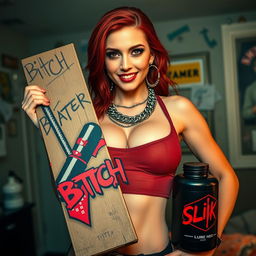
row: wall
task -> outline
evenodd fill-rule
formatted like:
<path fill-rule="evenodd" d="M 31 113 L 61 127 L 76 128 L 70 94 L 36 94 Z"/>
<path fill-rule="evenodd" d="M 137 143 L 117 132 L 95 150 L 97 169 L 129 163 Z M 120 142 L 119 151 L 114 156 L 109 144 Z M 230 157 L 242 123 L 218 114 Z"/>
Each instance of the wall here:
<path fill-rule="evenodd" d="M 9 135 L 9 126 L 10 122 L 5 123 L 6 135 L 6 149 L 7 155 L 3 157 L 0 157 L 0 202 L 2 203 L 3 198 L 2 187 L 7 181 L 8 171 L 13 170 L 23 181 L 23 194 L 25 202 L 31 202 L 35 203 L 35 195 L 38 191 L 31 184 L 36 184 L 33 174 L 37 171 L 36 167 L 33 169 L 31 168 L 34 157 L 34 152 L 30 134 L 33 134 L 29 131 L 35 129 L 24 113 L 21 108 L 21 104 L 24 92 L 25 80 L 23 72 L 21 68 L 21 64 L 19 61 L 19 69 L 11 69 L 3 68 L 1 62 L 0 66 L 0 70 L 9 73 L 13 95 L 14 103 L 12 104 L 13 110 L 11 121 L 14 125 L 14 133 Z M 0 56 L 4 54 L 21 59 L 29 55 L 29 48 L 28 39 L 22 35 L 16 32 L 14 32 L 4 27 L 0 26 L 0 32 L 1 36 L 0 45 Z M 36 224 L 38 221 L 36 213 L 37 211 L 36 207 L 33 207 L 32 210 L 34 214 L 35 228 L 35 240 L 38 241 L 38 233 Z"/>
<path fill-rule="evenodd" d="M 17 134 L 14 136 L 8 136 L 7 124 L 6 127 L 6 131 L 7 135 L 6 139 L 7 155 L 6 157 L 0 157 L 0 188 L 6 181 L 9 170 L 13 170 L 20 176 L 24 176 L 25 172 L 25 163 L 26 159 L 24 155 L 23 148 L 23 142 L 22 115 L 20 109 L 13 112 L 12 118 L 15 122 L 17 126 Z M 16 57 L 19 59 L 28 53 L 28 40 L 23 36 L 19 34 L 13 32 L 5 28 L 0 26 L 0 32 L 1 36 L 0 45 L 0 55 L 4 54 Z M 14 94 L 15 104 L 13 104 L 13 107 L 20 107 L 21 101 L 21 96 L 23 92 L 23 88 L 24 82 L 23 74 L 21 70 L 13 70 L 2 67 L 2 63 L 0 63 L 0 70 L 8 73 L 10 77 L 12 88 Z M 0 199 L 2 195 L 0 192 Z M 19 42 L 19 44 L 16 43 Z"/>
<path fill-rule="evenodd" d="M 35 238 L 40 255 L 49 250 L 55 250 L 59 251 L 63 246 L 63 241 L 67 246 L 66 250 L 70 246 L 69 237 L 64 224 L 63 226 L 63 218 L 61 210 L 56 198 L 52 196 L 53 191 L 50 176 L 50 172 L 48 166 L 43 172 L 49 175 L 44 175 L 46 181 L 43 185 L 37 175 L 38 169 L 38 165 L 44 166 L 44 163 L 36 162 L 41 151 L 35 151 L 34 137 L 40 138 L 39 133 L 21 108 L 21 104 L 26 83 L 23 72 L 21 68 L 21 63 L 19 63 L 19 69 L 15 70 L 4 68 L 0 65 L 0 70 L 6 72 L 10 75 L 11 82 L 14 100 L 13 106 L 14 110 L 11 120 L 16 124 L 16 134 L 12 136 L 8 135 L 8 123 L 5 124 L 6 132 L 6 147 L 7 155 L 0 158 L 0 189 L 7 181 L 8 171 L 13 170 L 23 181 L 23 195 L 26 202 L 32 202 L 36 204 L 33 208 L 34 218 Z M 1 40 L 0 41 L 0 55 L 5 54 L 21 59 L 29 56 L 29 42 L 27 38 L 20 34 L 4 27 L 0 27 Z M 48 225 L 53 226 L 62 233 L 59 240 L 54 240 L 56 234 L 47 229 Z M 45 201 L 41 199 L 53 201 L 50 211 L 48 205 L 44 205 Z M 0 203 L 3 199 L 2 188 L 0 194 Z M 46 164 L 48 159 L 43 159 Z M 48 193 L 50 193 L 50 197 L 48 199 Z M 42 188 L 42 192 L 38 188 Z M 49 247 L 47 242 L 50 243 Z M 45 212 L 50 214 L 45 214 Z"/>

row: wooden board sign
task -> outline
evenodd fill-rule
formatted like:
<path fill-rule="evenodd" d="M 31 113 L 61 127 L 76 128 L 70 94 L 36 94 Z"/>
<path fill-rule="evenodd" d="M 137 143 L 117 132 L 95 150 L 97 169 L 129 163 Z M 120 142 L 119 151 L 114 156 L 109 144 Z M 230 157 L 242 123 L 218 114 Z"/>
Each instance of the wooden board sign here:
<path fill-rule="evenodd" d="M 38 85 L 46 89 L 46 94 L 50 101 L 50 106 L 42 106 L 37 108 L 37 114 L 41 131 L 55 181 L 67 225 L 76 256 L 94 255 L 109 251 L 137 241 L 136 235 L 119 186 L 117 180 L 118 174 L 123 182 L 127 182 L 121 159 L 110 160 L 106 144 L 93 107 L 92 103 L 76 53 L 72 43 L 22 60 L 23 68 L 28 84 Z"/>

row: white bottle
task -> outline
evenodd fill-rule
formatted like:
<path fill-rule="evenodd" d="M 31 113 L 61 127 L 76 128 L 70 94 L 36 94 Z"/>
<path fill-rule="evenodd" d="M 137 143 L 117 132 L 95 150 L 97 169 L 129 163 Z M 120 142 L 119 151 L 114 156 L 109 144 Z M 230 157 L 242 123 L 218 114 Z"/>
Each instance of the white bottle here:
<path fill-rule="evenodd" d="M 8 176 L 8 180 L 6 184 L 3 187 L 4 209 L 8 210 L 12 210 L 20 208 L 24 205 L 24 202 L 22 194 L 22 186 L 21 182 L 17 181 L 17 180 L 14 173 L 11 171 L 10 171 Z"/>

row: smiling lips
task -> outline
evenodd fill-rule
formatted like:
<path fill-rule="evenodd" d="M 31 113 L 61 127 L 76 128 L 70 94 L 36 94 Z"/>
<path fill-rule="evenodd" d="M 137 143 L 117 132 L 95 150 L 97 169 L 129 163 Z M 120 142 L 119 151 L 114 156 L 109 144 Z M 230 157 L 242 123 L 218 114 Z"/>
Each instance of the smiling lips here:
<path fill-rule="evenodd" d="M 120 80 L 123 82 L 132 82 L 134 79 L 135 81 L 135 79 L 137 75 L 137 73 L 130 73 L 128 74 L 123 74 L 119 75 Z"/>

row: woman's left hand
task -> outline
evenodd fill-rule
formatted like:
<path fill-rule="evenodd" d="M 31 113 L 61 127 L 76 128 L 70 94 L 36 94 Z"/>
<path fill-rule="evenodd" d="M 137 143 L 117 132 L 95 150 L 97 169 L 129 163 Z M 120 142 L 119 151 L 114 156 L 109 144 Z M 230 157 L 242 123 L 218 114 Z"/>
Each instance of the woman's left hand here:
<path fill-rule="evenodd" d="M 175 251 L 165 256 L 210 256 L 214 255 L 215 249 L 212 249 L 214 250 L 204 252 L 192 253 L 192 252 L 190 253 L 179 250 L 175 250 Z"/>

